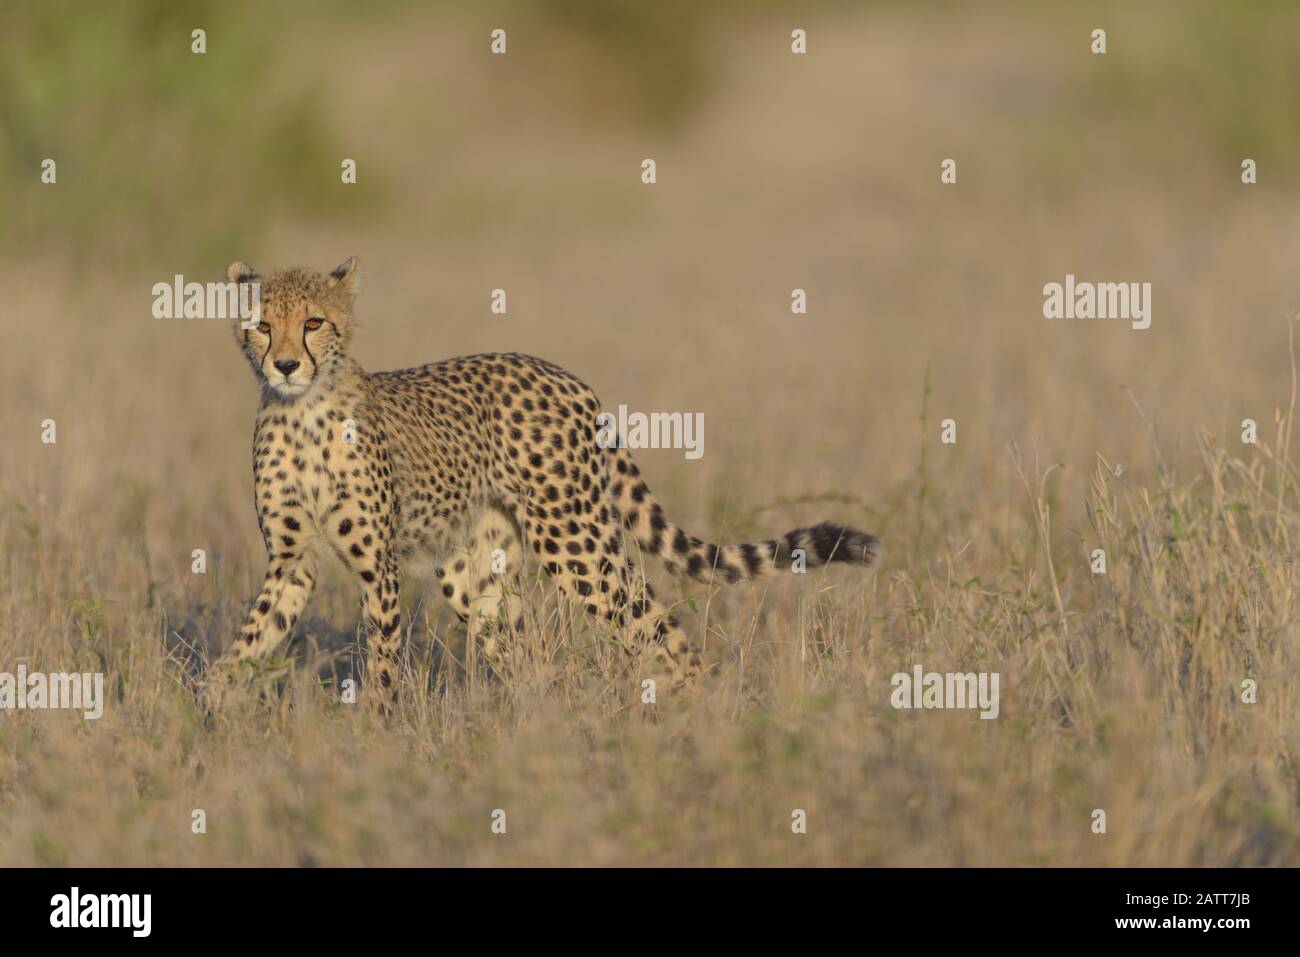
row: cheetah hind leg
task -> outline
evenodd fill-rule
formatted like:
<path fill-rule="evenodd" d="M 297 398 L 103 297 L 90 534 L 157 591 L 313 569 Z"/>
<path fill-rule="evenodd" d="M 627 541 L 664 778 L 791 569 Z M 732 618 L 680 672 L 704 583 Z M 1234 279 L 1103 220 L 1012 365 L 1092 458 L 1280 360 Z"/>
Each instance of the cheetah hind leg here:
<path fill-rule="evenodd" d="M 435 568 L 435 574 L 439 580 L 441 593 L 452 609 L 467 625 L 466 659 L 475 651 L 482 654 L 491 671 L 499 673 L 511 650 L 499 641 L 501 635 L 517 635 L 522 629 L 523 608 L 519 593 L 523 555 L 519 532 L 510 518 L 495 508 L 488 508 L 475 525 L 469 545 Z"/>
<path fill-rule="evenodd" d="M 639 605 L 643 610 L 644 623 L 640 632 L 642 649 L 648 649 L 653 657 L 647 674 L 675 694 L 688 696 L 702 688 L 701 679 L 710 670 L 703 660 L 696 645 L 687 638 L 676 615 L 659 602 L 652 585 L 640 575 L 629 557 L 626 561 L 626 578 L 635 594 L 631 606 Z"/>

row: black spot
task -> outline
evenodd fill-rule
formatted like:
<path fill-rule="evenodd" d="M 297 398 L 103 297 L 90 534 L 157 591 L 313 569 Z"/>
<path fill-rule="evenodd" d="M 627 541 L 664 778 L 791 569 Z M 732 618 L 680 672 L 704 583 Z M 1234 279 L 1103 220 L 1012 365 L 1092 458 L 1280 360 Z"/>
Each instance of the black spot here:
<path fill-rule="evenodd" d="M 664 515 L 662 508 L 657 505 L 652 509 L 650 520 L 652 529 L 657 532 L 661 532 L 665 530 L 667 526 L 667 521 Z"/>

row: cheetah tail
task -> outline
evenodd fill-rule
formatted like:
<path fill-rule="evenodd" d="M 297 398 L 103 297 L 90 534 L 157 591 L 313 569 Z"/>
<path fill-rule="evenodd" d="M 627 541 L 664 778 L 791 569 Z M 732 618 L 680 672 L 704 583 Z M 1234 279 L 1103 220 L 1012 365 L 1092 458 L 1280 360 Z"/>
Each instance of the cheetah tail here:
<path fill-rule="evenodd" d="M 616 510 L 623 526 L 645 550 L 661 559 L 671 573 L 685 575 L 702 582 L 722 581 L 730 583 L 767 577 L 794 560 L 794 552 L 802 551 L 807 569 L 839 561 L 862 566 L 871 565 L 879 556 L 879 542 L 873 535 L 841 525 L 829 522 L 788 532 L 783 538 L 743 544 L 718 546 L 688 535 L 667 519 L 662 508 L 649 491 L 627 449 L 614 449 L 613 496 Z"/>

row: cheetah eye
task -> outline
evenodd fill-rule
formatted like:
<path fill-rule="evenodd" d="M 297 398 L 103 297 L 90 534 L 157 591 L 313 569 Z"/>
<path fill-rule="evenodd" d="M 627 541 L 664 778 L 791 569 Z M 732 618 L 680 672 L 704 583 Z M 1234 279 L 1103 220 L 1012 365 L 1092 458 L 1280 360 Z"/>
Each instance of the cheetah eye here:
<path fill-rule="evenodd" d="M 265 335 L 269 335 L 271 331 L 271 326 L 266 322 L 260 322 L 257 327 L 258 331 Z"/>
<path fill-rule="evenodd" d="M 305 328 L 310 331 L 313 331 L 320 328 L 324 323 L 323 318 L 313 317 L 307 320 L 305 324 Z"/>

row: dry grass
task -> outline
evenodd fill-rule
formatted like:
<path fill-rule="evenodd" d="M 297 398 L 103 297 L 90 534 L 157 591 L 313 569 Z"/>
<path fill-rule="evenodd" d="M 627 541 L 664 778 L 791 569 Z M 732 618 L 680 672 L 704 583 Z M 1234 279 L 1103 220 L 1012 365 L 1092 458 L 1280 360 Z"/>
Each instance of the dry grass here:
<path fill-rule="evenodd" d="M 228 644 L 260 576 L 260 543 L 249 502 L 253 384 L 220 324 L 151 320 L 148 287 L 178 270 L 167 256 L 87 272 L 44 252 L 6 262 L 0 491 L 0 669 L 104 670 L 113 697 L 98 723 L 59 713 L 0 715 L 0 864 L 611 864 L 1293 865 L 1300 857 L 1300 655 L 1296 644 L 1300 492 L 1290 442 L 1295 399 L 1285 317 L 1293 311 L 1297 191 L 1284 183 L 1243 188 L 1175 89 L 1156 111 L 1189 118 L 1164 142 L 1076 93 L 1104 63 L 1058 52 L 1091 24 L 1014 6 L 1000 16 L 885 10 L 804 18 L 817 56 L 790 58 L 786 18 L 760 19 L 711 38 L 709 93 L 675 129 L 587 102 L 597 84 L 536 71 L 582 60 L 583 43 L 552 34 L 499 65 L 447 38 L 487 33 L 469 14 L 305 37 L 282 69 L 336 57 L 355 68 L 328 93 L 345 138 L 400 200 L 345 224 L 286 218 L 262 223 L 257 248 L 228 251 L 257 265 L 330 264 L 357 252 L 368 265 L 358 357 L 374 369 L 499 348 L 541 353 L 589 379 L 608 406 L 704 412 L 706 456 L 643 452 L 642 470 L 670 513 L 693 533 L 733 541 L 831 516 L 881 534 L 886 560 L 868 575 L 837 571 L 716 592 L 651 576 L 695 605 L 682 613 L 720 670 L 698 698 L 641 707 L 602 635 L 540 585 L 513 666 L 495 682 L 463 668 L 463 639 L 408 579 L 408 700 L 391 727 L 341 703 L 321 674 L 350 666 L 356 595 L 340 571 L 317 592 L 290 655 L 270 665 L 264 686 L 206 724 L 180 679 L 188 655 Z M 1064 275 L 1155 283 L 1152 329 L 1042 320 L 1040 288 Z M 933 671 L 999 671 L 1002 715 L 891 709 L 889 677 L 918 663 Z M 1161 35 L 1158 22 L 1115 12 L 1110 33 L 1130 46 Z M 938 186 L 938 159 L 959 157 L 959 186 Z M 509 317 L 488 314 L 488 290 L 509 289 Z M 809 288 L 810 315 L 789 315 L 789 289 Z M 660 163 L 653 192 L 635 181 L 645 155 Z M 1260 445 L 1241 444 L 1238 422 L 1258 419 Z M 938 442 L 942 418 L 958 420 L 958 445 Z M 38 443 L 41 419 L 57 419 L 58 444 Z M 208 549 L 208 574 L 189 574 L 194 547 Z M 792 809 L 807 810 L 808 834 L 791 834 Z M 1243 679 L 1259 682 L 1258 704 L 1240 702 Z M 1092 549 L 1106 549 L 1107 574 L 1089 572 Z M 508 834 L 490 833 L 493 809 L 507 810 Z M 1108 834 L 1090 832 L 1092 809 L 1106 809 Z M 190 832 L 194 808 L 206 810 L 207 834 Z M 1053 106 L 1082 110 L 1073 128 Z"/>

